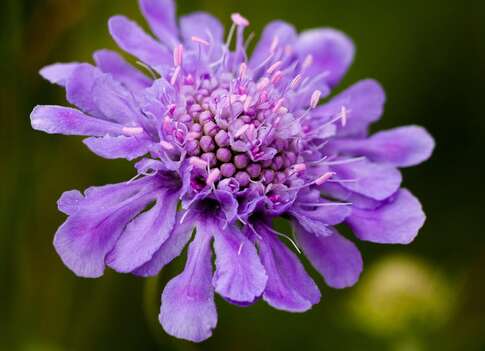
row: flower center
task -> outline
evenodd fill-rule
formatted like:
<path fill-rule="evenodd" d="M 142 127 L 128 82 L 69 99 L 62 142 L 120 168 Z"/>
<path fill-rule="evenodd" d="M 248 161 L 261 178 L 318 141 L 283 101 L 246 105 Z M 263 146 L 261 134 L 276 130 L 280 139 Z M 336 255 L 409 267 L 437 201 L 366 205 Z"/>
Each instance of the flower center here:
<path fill-rule="evenodd" d="M 164 120 L 163 131 L 168 140 L 182 145 L 193 165 L 208 170 L 207 183 L 213 184 L 228 178 L 234 178 L 242 188 L 246 187 L 252 182 L 259 182 L 265 185 L 277 183 L 284 184 L 292 175 L 304 169 L 298 165 L 299 155 L 298 140 L 284 137 L 289 133 L 283 132 L 281 128 L 299 130 L 299 123 L 287 109 L 279 94 L 275 94 L 273 83 L 267 77 L 263 77 L 256 82 L 246 77 L 236 77 L 231 73 L 225 73 L 217 77 L 207 74 L 202 75 L 197 82 L 188 75 L 179 88 L 180 93 L 178 103 L 170 109 Z M 285 126 L 283 122 L 290 124 Z"/>

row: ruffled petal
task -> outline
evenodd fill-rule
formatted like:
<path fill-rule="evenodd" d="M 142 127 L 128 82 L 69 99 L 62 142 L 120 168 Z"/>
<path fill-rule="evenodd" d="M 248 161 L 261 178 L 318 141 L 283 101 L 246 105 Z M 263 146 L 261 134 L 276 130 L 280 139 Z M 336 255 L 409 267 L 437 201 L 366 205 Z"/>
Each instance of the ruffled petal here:
<path fill-rule="evenodd" d="M 217 293 L 230 301 L 240 303 L 251 303 L 262 294 L 266 285 L 267 277 L 264 270 L 253 243 L 246 238 L 237 227 L 229 226 L 223 230 L 213 225 L 212 229 L 214 233 L 215 242 L 214 247 L 216 255 L 216 269 L 213 280 L 213 284 Z"/>
<path fill-rule="evenodd" d="M 385 94 L 379 83 L 370 79 L 360 81 L 331 99 L 328 103 L 316 108 L 312 113 L 313 123 L 315 127 L 332 119 L 342 112 L 343 107 L 347 114 L 346 122 L 345 126 L 338 122 L 338 136 L 359 136 L 367 134 L 367 130 L 370 124 L 378 120 L 382 116 L 385 100 Z"/>
<path fill-rule="evenodd" d="M 407 244 L 414 240 L 419 230 L 425 222 L 425 215 L 419 202 L 407 189 L 401 189 L 389 199 L 383 202 L 382 205 L 374 209 L 361 209 L 354 207 L 351 216 L 348 217 L 346 221 L 359 239 L 378 243 L 401 244 Z"/>
<path fill-rule="evenodd" d="M 102 73 L 98 68 L 88 64 L 81 64 L 73 71 L 68 80 L 66 85 L 66 89 L 68 101 L 77 106 L 86 113 L 96 117 L 124 124 L 135 121 L 137 117 L 136 109 L 134 105 L 133 95 L 124 87 L 119 82 L 115 81 L 111 75 Z"/>
<path fill-rule="evenodd" d="M 59 210 L 65 214 L 70 215 L 74 213 L 78 209 L 84 197 L 80 191 L 76 190 L 70 190 L 72 191 L 67 191 L 62 194 L 57 203 Z"/>
<path fill-rule="evenodd" d="M 223 43 L 224 28 L 220 21 L 210 14 L 203 12 L 195 12 L 180 18 L 180 27 L 182 36 L 186 45 L 190 46 L 194 45 L 193 41 L 191 40 L 192 36 L 196 36 L 216 45 L 219 45 Z"/>
<path fill-rule="evenodd" d="M 129 137 L 125 136 L 117 136 L 113 137 L 108 135 L 103 137 L 94 137 L 88 138 L 83 141 L 88 148 L 97 155 L 107 159 L 112 159 L 123 158 L 129 160 L 133 160 L 146 154 L 150 151 L 150 147 L 153 143 L 149 140 L 144 138 L 132 136 Z"/>
<path fill-rule="evenodd" d="M 94 59 L 98 68 L 103 72 L 110 74 L 118 81 L 124 85 L 130 90 L 134 92 L 150 87 L 152 83 L 151 79 L 150 79 L 128 63 L 116 52 L 109 50 L 100 50 L 94 53 Z"/>
<path fill-rule="evenodd" d="M 108 266 L 119 272 L 127 273 L 132 271 L 141 266 L 150 260 L 152 256 L 168 238 L 172 230 L 175 221 L 177 202 L 178 201 L 177 194 L 170 194 L 164 193 L 159 195 L 153 208 L 141 214 L 132 221 L 128 225 L 113 249 L 106 258 L 106 262 Z"/>
<path fill-rule="evenodd" d="M 332 234 L 324 237 L 320 236 L 316 236 L 308 232 L 296 221 L 295 226 L 298 243 L 303 250 L 306 256 L 315 268 L 325 278 L 326 284 L 334 288 L 343 288 L 353 286 L 358 280 L 363 268 L 363 263 L 361 254 L 357 247 L 350 241 L 341 235 L 332 227 Z"/>
<path fill-rule="evenodd" d="M 306 231 L 318 236 L 327 236 L 331 234 L 329 227 L 330 226 L 338 224 L 342 222 L 350 215 L 351 211 L 350 206 L 338 205 L 333 205 L 329 203 L 327 206 L 314 207 L 308 206 L 294 206 L 288 211 Z M 322 205 L 325 202 L 321 201 Z"/>
<path fill-rule="evenodd" d="M 195 224 L 191 218 L 185 218 L 181 224 L 181 221 L 183 214 L 179 212 L 176 219 L 173 229 L 168 238 L 153 255 L 150 260 L 140 267 L 133 271 L 133 274 L 144 277 L 153 276 L 157 275 L 161 271 L 164 266 L 180 255 L 183 249 L 190 240 Z"/>
<path fill-rule="evenodd" d="M 86 191 L 83 199 L 77 199 L 76 209 L 61 226 L 56 233 L 54 240 L 54 246 L 66 266 L 79 276 L 95 278 L 102 275 L 105 267 L 105 257 L 113 248 L 127 224 L 152 201 L 155 190 L 160 186 L 155 177 L 149 178 L 147 177 L 131 183 L 125 183 L 91 188 Z M 61 201 L 64 210 L 66 210 L 65 201 Z"/>
<path fill-rule="evenodd" d="M 387 163 L 397 167 L 407 167 L 416 165 L 428 159 L 431 155 L 435 146 L 435 142 L 431 136 L 424 128 L 417 126 L 405 126 L 385 131 L 379 132 L 367 139 L 360 140 L 344 139 L 335 141 L 333 147 L 339 151 L 345 153 L 357 155 L 363 155 L 376 162 Z"/>
<path fill-rule="evenodd" d="M 95 101 L 93 92 L 94 86 L 97 80 L 103 73 L 90 64 L 79 64 L 73 71 L 66 82 L 66 90 L 67 100 L 72 104 L 91 116 L 104 119 L 105 117 L 98 106 Z"/>
<path fill-rule="evenodd" d="M 80 64 L 76 62 L 74 63 L 59 63 L 50 65 L 43 68 L 39 72 L 42 77 L 50 82 L 50 83 L 59 85 L 64 87 L 68 79 L 72 73 L 77 67 Z"/>
<path fill-rule="evenodd" d="M 134 22 L 123 16 L 114 16 L 109 21 L 109 29 L 112 36 L 120 48 L 138 58 L 145 63 L 153 67 L 171 62 L 171 54 L 167 49 L 163 47 L 147 34 Z"/>
<path fill-rule="evenodd" d="M 396 192 L 400 187 L 402 179 L 401 173 L 394 167 L 390 165 L 374 163 L 364 159 L 355 162 L 331 166 L 331 170 L 337 173 L 335 180 L 344 180 L 339 184 L 343 187 L 357 193 L 376 200 L 384 200 Z"/>
<path fill-rule="evenodd" d="M 259 252 L 260 256 L 268 277 L 266 288 L 263 294 L 263 299 L 274 308 L 291 312 L 303 312 L 309 309 L 320 300 L 320 291 L 312 279 L 305 271 L 303 266 L 296 255 L 279 241 L 275 234 L 269 231 L 265 225 L 257 225 L 256 230 L 261 238 L 258 242 Z"/>
<path fill-rule="evenodd" d="M 80 135 L 85 136 L 102 136 L 109 134 L 118 135 L 122 133 L 123 127 L 118 124 L 90 117 L 75 109 L 59 106 L 36 106 L 30 116 L 33 129 L 45 132 L 51 134 Z"/>
<path fill-rule="evenodd" d="M 268 24 L 264 29 L 260 39 L 254 50 L 249 62 L 251 67 L 256 67 L 266 60 L 271 54 L 270 50 L 273 40 L 278 40 L 278 43 L 282 44 L 282 46 L 288 45 L 292 45 L 296 42 L 297 38 L 297 34 L 295 28 L 291 25 L 285 22 L 281 21 L 273 21 Z"/>
<path fill-rule="evenodd" d="M 339 83 L 351 64 L 353 60 L 355 50 L 353 42 L 343 33 L 334 29 L 327 28 L 323 29 L 314 29 L 303 32 L 300 36 L 296 45 L 296 50 L 301 60 L 311 54 L 313 58 L 313 64 L 308 68 L 307 73 L 311 76 L 325 74 L 328 84 L 333 86 Z"/>
<path fill-rule="evenodd" d="M 189 248 L 187 262 L 184 271 L 168 283 L 163 291 L 161 309 L 159 319 L 165 331 L 170 335 L 195 342 L 200 342 L 210 337 L 217 323 L 217 313 L 214 298 L 214 290 L 212 286 L 211 235 L 202 227 L 198 227 L 197 233 Z"/>
<path fill-rule="evenodd" d="M 153 33 L 161 40 L 161 42 L 169 47 L 174 47 L 177 43 L 178 32 L 176 22 L 176 7 L 173 0 L 140 0 L 140 7 L 143 14 L 147 20 Z"/>

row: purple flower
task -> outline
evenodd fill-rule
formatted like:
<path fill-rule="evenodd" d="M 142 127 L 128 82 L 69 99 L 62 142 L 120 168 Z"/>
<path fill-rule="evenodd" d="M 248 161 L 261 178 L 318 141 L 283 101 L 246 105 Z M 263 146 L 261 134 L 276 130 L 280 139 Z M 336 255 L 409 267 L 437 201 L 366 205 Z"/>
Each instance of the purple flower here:
<path fill-rule="evenodd" d="M 156 275 L 188 245 L 188 256 L 184 271 L 168 283 L 162 294 L 160 321 L 166 332 L 176 337 L 198 342 L 209 338 L 217 322 L 214 291 L 233 304 L 246 306 L 262 299 L 275 308 L 292 312 L 305 312 L 320 300 L 319 288 L 306 272 L 294 250 L 303 252 L 330 287 L 342 288 L 354 285 L 362 270 L 362 258 L 356 246 L 336 230 L 336 224 L 348 225 L 359 239 L 379 243 L 407 244 L 413 240 L 425 219 L 420 203 L 408 190 L 402 189 L 400 167 L 413 166 L 429 158 L 434 146 L 433 140 L 423 128 L 415 126 L 402 127 L 369 135 L 367 128 L 382 115 L 385 96 L 380 84 L 372 80 L 362 80 L 319 106 L 320 100 L 329 96 L 352 62 L 355 50 L 351 40 L 342 33 L 332 29 L 314 29 L 298 34 L 291 25 L 280 21 L 271 22 L 265 29 L 251 56 L 247 54 L 244 32 L 249 22 L 239 14 L 232 14 L 233 24 L 225 40 L 223 26 L 207 13 L 195 13 L 182 17 L 177 27 L 174 3 L 170 0 L 140 0 L 141 8 L 158 40 L 147 34 L 135 23 L 122 16 L 115 16 L 109 20 L 110 33 L 121 48 L 139 60 L 141 70 L 136 69 L 115 52 L 103 50 L 94 53 L 95 66 L 87 63 L 54 64 L 41 70 L 42 77 L 66 88 L 68 101 L 79 109 L 56 106 L 37 106 L 31 114 L 32 128 L 50 133 L 87 136 L 84 142 L 94 153 L 106 158 L 139 159 L 135 165 L 138 175 L 132 181 L 64 193 L 57 204 L 69 216 L 56 233 L 54 245 L 65 264 L 80 277 L 100 277 L 107 266 L 117 271 L 142 276 Z M 292 237 L 273 230 L 272 220 L 278 217 L 288 218 L 295 229 Z M 212 267 L 212 245 L 215 253 L 215 273 Z"/>

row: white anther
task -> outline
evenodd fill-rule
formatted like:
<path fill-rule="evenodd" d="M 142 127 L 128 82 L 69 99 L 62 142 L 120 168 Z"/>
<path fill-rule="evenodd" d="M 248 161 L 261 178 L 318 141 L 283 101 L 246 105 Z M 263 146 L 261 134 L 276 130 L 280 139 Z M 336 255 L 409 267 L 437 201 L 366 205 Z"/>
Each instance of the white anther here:
<path fill-rule="evenodd" d="M 191 39 L 193 42 L 204 45 L 205 46 L 210 46 L 210 43 L 202 38 L 201 38 L 197 36 L 192 36 Z"/>
<path fill-rule="evenodd" d="M 244 124 L 242 127 L 237 130 L 234 136 L 237 138 L 241 136 L 248 130 L 249 126 L 248 124 Z"/>
<path fill-rule="evenodd" d="M 173 58 L 174 66 L 178 66 L 182 65 L 183 59 L 183 55 L 184 49 L 182 44 L 180 44 L 176 46 L 173 51 Z"/>
<path fill-rule="evenodd" d="M 176 85 L 175 84 L 177 80 L 181 70 L 181 66 L 177 66 L 175 69 L 170 81 L 171 86 L 172 85 Z"/>
<path fill-rule="evenodd" d="M 335 172 L 327 172 L 321 176 L 314 181 L 315 184 L 317 185 L 321 185 L 326 182 L 336 174 Z"/>
<path fill-rule="evenodd" d="M 139 127 L 123 127 L 122 130 L 123 134 L 127 135 L 128 136 L 135 136 L 139 135 L 143 133 L 143 128 Z"/>
<path fill-rule="evenodd" d="M 312 95 L 311 98 L 310 105 L 313 110 L 318 104 L 321 96 L 321 91 L 317 90 L 315 90 Z"/>
<path fill-rule="evenodd" d="M 189 163 L 192 165 L 201 169 L 205 169 L 208 165 L 208 163 L 204 160 L 198 157 L 194 156 L 190 158 Z"/>
<path fill-rule="evenodd" d="M 270 74 L 271 74 L 275 71 L 281 66 L 282 62 L 281 60 L 279 61 L 278 61 L 273 64 L 267 69 L 267 73 Z"/>
<path fill-rule="evenodd" d="M 231 16 L 231 18 L 234 24 L 235 24 L 238 26 L 245 27 L 249 26 L 250 22 L 239 13 L 233 13 Z"/>
<path fill-rule="evenodd" d="M 212 169 L 209 173 L 206 182 L 209 185 L 211 185 L 219 179 L 220 175 L 220 170 L 216 168 L 217 169 Z"/>
<path fill-rule="evenodd" d="M 313 63 L 313 57 L 310 53 L 309 55 L 307 55 L 303 62 L 302 66 L 302 70 L 304 71 L 310 67 Z"/>
<path fill-rule="evenodd" d="M 170 151 L 174 150 L 174 146 L 171 144 L 163 140 L 159 142 L 161 143 L 160 144 L 165 150 Z"/>

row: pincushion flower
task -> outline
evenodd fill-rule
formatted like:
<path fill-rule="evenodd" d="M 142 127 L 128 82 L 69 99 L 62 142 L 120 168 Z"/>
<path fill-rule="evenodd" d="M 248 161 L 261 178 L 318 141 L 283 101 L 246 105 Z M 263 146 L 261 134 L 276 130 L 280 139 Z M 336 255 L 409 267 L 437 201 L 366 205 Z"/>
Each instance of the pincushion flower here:
<path fill-rule="evenodd" d="M 208 13 L 195 13 L 182 17 L 177 26 L 174 3 L 170 0 L 140 0 L 141 9 L 157 39 L 147 34 L 135 23 L 123 16 L 115 16 L 109 20 L 109 32 L 120 47 L 139 61 L 140 71 L 113 51 L 103 50 L 94 53 L 95 65 L 84 63 L 55 64 L 40 70 L 44 78 L 65 88 L 68 102 L 77 107 L 37 106 L 31 114 L 32 127 L 43 132 L 86 136 L 84 143 L 96 154 L 106 158 L 136 159 L 137 177 L 127 182 L 63 193 L 57 205 L 68 217 L 55 234 L 54 245 L 64 264 L 80 277 L 101 277 L 106 266 L 120 272 L 144 276 L 154 276 L 189 245 L 185 269 L 167 284 L 162 295 L 160 321 L 166 332 L 176 337 L 198 342 L 209 338 L 217 322 L 214 292 L 236 305 L 247 306 L 261 299 L 277 309 L 293 312 L 304 312 L 320 301 L 319 289 L 300 262 L 299 254 L 305 255 L 330 287 L 343 288 L 355 284 L 362 270 L 362 257 L 354 243 L 340 234 L 334 226 L 341 224 L 350 227 L 358 239 L 380 243 L 407 244 L 413 240 L 425 219 L 420 203 L 408 190 L 401 188 L 400 167 L 414 166 L 430 157 L 434 141 L 423 128 L 415 126 L 402 127 L 369 135 L 367 128 L 382 115 L 385 96 L 381 86 L 374 80 L 362 80 L 336 96 L 330 94 L 349 68 L 354 56 L 354 44 L 345 34 L 333 29 L 314 29 L 298 34 L 292 26 L 282 21 L 271 22 L 264 31 L 250 56 L 244 33 L 249 21 L 239 14 L 232 14 L 233 24 L 225 39 L 222 25 Z M 290 219 L 295 233 L 280 233 L 272 228 L 272 220 L 279 217 Z"/>

